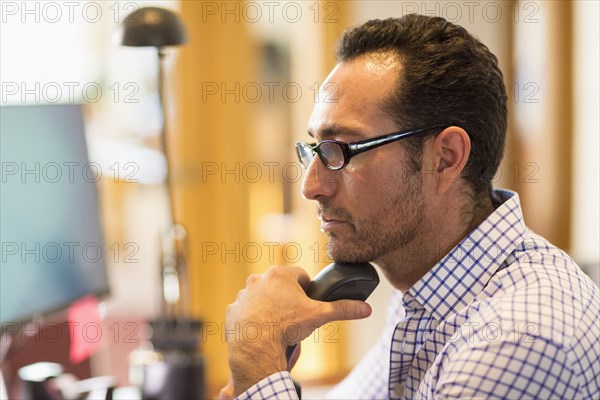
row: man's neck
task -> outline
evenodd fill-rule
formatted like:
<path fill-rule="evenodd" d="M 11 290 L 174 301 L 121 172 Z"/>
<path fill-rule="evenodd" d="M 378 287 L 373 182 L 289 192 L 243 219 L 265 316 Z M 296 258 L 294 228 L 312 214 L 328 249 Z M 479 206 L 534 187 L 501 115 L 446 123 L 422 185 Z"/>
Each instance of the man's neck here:
<path fill-rule="evenodd" d="M 407 291 L 457 245 L 463 239 L 493 213 L 494 208 L 489 196 L 486 200 L 470 206 L 470 209 L 462 207 L 453 211 L 443 210 L 435 216 L 430 217 L 428 221 L 423 224 L 423 228 L 413 241 L 375 261 L 381 268 L 385 276 L 395 288 L 403 292 Z"/>

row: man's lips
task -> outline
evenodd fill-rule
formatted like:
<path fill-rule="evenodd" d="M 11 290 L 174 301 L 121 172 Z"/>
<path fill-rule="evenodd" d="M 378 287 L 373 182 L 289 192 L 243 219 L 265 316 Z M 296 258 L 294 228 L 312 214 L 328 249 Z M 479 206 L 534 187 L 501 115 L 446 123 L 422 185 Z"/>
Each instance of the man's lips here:
<path fill-rule="evenodd" d="M 337 219 L 336 217 L 332 217 L 321 215 L 318 216 L 321 222 L 321 231 L 325 232 L 329 232 L 333 230 L 342 225 L 347 223 L 346 221 L 341 219 Z"/>

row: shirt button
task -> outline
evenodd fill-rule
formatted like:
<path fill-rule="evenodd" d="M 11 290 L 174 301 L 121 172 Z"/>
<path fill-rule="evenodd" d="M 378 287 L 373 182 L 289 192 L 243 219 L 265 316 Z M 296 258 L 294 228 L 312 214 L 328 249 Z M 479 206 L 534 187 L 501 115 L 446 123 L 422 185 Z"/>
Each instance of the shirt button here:
<path fill-rule="evenodd" d="M 399 383 L 395 383 L 393 387 L 393 393 L 395 397 L 400 398 L 404 395 L 405 389 L 405 388 L 404 384 Z"/>

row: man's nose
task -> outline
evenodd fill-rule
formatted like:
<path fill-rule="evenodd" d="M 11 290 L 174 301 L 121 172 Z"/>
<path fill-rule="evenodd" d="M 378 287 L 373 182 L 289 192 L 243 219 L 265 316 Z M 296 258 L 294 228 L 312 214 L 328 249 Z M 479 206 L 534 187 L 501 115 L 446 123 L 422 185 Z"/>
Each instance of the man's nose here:
<path fill-rule="evenodd" d="M 315 155 L 307 168 L 302 184 L 301 191 L 304 198 L 311 200 L 317 200 L 320 196 L 330 197 L 334 195 L 336 188 L 338 171 L 334 171 L 327 169 L 320 159 L 318 155 Z"/>

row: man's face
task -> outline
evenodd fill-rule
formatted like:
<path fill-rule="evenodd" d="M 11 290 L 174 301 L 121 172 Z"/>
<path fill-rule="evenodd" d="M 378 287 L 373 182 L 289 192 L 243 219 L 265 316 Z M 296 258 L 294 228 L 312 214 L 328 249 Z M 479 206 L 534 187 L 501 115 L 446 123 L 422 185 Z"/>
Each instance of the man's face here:
<path fill-rule="evenodd" d="M 401 142 L 394 142 L 355 156 L 346 167 L 337 171 L 331 171 L 325 168 L 318 156 L 313 159 L 303 180 L 302 193 L 305 198 L 317 201 L 321 230 L 329 236 L 328 253 L 333 260 L 347 262 L 376 261 L 395 251 L 402 250 L 415 239 L 422 228 L 425 207 L 419 173 L 413 172 Z M 309 132 L 317 142 L 327 139 L 351 142 L 379 136 L 403 129 L 411 129 L 417 127 L 399 127 L 381 110 L 382 102 L 392 93 L 397 77 L 398 66 L 395 57 L 367 55 L 351 61 L 338 64 L 324 83 L 322 92 L 309 120 Z"/>

